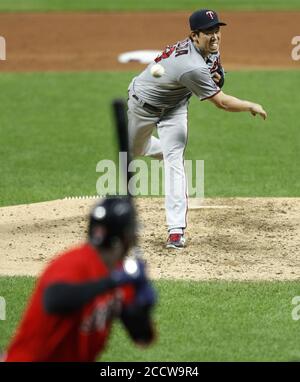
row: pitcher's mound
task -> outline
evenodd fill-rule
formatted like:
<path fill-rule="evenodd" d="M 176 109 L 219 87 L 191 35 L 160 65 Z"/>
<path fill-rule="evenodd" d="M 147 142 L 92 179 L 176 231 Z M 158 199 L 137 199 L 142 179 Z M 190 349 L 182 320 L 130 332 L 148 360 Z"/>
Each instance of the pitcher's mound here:
<path fill-rule="evenodd" d="M 201 280 L 217 279 L 230 280 L 291 280 L 300 278 L 300 262 L 299 258 L 300 238 L 300 198 L 243 198 L 205 199 L 204 203 L 195 203 L 188 215 L 188 227 L 186 232 L 187 246 L 184 250 L 172 250 L 164 248 L 167 238 L 165 222 L 164 200 L 159 198 L 137 198 L 137 203 L 142 229 L 140 235 L 140 243 L 148 263 L 151 276 L 155 278 L 163 278 Z M 85 240 L 87 228 L 87 215 L 95 200 L 88 199 L 84 200 L 63 200 L 0 208 L 1 221 L 0 252 L 0 273 L 8 275 L 37 275 L 54 255 Z"/>

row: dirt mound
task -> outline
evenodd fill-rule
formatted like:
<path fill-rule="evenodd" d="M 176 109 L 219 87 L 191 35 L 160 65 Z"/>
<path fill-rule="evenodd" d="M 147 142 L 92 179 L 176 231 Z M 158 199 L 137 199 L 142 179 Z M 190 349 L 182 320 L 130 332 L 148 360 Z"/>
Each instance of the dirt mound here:
<path fill-rule="evenodd" d="M 157 278 L 204 280 L 214 279 L 231 280 L 294 280 L 300 278 L 299 250 L 300 246 L 300 198 L 253 198 L 205 199 L 205 205 L 195 206 L 189 211 L 188 218 L 187 240 L 188 246 L 182 250 L 165 250 L 166 232 L 163 200 L 159 198 L 139 198 L 137 202 L 140 218 L 143 228 L 141 232 L 141 245 L 149 265 L 151 276 Z M 37 275 L 54 255 L 84 240 L 86 233 L 88 211 L 95 200 L 87 199 L 63 200 L 0 208 L 0 275 Z"/>

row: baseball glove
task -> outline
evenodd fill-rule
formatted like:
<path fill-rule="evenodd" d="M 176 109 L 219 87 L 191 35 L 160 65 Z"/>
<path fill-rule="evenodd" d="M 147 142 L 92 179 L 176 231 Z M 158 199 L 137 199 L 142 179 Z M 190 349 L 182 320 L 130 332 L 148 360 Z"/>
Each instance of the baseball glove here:
<path fill-rule="evenodd" d="M 215 83 L 221 88 L 224 86 L 225 78 L 225 72 L 222 66 L 220 65 L 214 73 L 212 73 L 212 77 Z"/>

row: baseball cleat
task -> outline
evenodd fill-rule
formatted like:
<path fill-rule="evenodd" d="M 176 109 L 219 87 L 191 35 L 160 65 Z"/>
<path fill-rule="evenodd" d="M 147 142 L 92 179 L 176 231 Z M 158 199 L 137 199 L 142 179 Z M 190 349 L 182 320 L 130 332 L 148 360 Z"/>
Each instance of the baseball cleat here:
<path fill-rule="evenodd" d="M 170 234 L 167 242 L 166 247 L 167 248 L 181 249 L 184 248 L 185 244 L 185 239 L 183 234 Z"/>

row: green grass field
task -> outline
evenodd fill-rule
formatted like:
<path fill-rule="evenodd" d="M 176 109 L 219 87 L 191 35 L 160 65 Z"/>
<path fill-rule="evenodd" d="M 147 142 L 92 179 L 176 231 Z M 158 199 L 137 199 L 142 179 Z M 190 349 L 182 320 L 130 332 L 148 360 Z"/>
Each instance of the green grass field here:
<path fill-rule="evenodd" d="M 104 159 L 115 159 L 115 135 L 110 102 L 115 97 L 126 96 L 127 85 L 135 73 L 54 73 L 1 74 L 0 78 L 1 148 L 0 152 L 1 172 L 0 194 L 1 198 L 0 205 L 6 205 L 49 200 L 67 196 L 96 195 L 96 182 L 100 175 L 96 170 L 97 161 Z M 300 196 L 300 170 L 299 163 L 300 141 L 299 119 L 296 114 L 300 100 L 300 78 L 298 70 L 277 72 L 229 72 L 224 92 L 262 103 L 269 114 L 268 121 L 243 113 L 227 113 L 217 109 L 209 101 L 201 102 L 192 98 L 189 117 L 189 141 L 186 153 L 186 159 L 205 159 L 205 196 Z"/>
<path fill-rule="evenodd" d="M 50 200 L 68 196 L 95 195 L 97 178 L 96 163 L 103 159 L 116 159 L 115 135 L 110 102 L 115 97 L 126 97 L 127 86 L 135 73 L 83 73 L 0 73 L 0 161 L 1 165 L 0 206 Z M 155 312 L 159 335 L 155 346 L 143 351 L 131 344 L 120 324 L 116 323 L 108 347 L 101 360 L 106 361 L 300 361 L 299 334 L 299 321 L 292 320 L 292 298 L 300 294 L 299 282 L 193 282 L 160 280 L 155 282 L 159 295 L 159 303 Z M 243 98 L 262 103 L 269 114 L 267 122 L 244 113 L 226 113 L 217 109 L 208 102 L 191 101 L 189 117 L 189 140 L 185 159 L 203 159 L 205 163 L 205 196 L 213 197 L 222 196 L 300 196 L 300 124 L 298 114 L 300 99 L 300 71 L 242 71 L 228 73 L 224 92 Z M 127 11 L 156 10 L 160 11 L 181 10 L 191 11 L 208 6 L 217 10 L 300 10 L 300 0 L 245 0 L 212 0 L 208 2 L 193 0 L 84 0 L 0 0 L 0 11 Z M 30 277 L 0 277 L 0 296 L 6 297 L 7 319 L 0 322 L 0 352 L 4 351 L 19 321 L 36 280 Z"/>
<path fill-rule="evenodd" d="M 159 294 L 159 303 L 155 313 L 155 318 L 159 335 L 155 345 L 146 350 L 142 351 L 134 346 L 119 323 L 114 324 L 112 337 L 101 361 L 262 361 L 294 361 L 300 359 L 299 336 L 299 328 L 300 322 L 292 320 L 292 311 L 296 306 L 291 304 L 293 297 L 299 295 L 300 289 L 299 282 L 286 282 L 276 283 L 200 282 L 159 281 L 155 283 Z M 25 307 L 27 299 L 34 284 L 34 279 L 21 277 L 10 278 L 0 277 L 0 295 L 5 296 L 7 307 L 7 321 L 0 321 L 0 352 L 5 349 Z"/>
<path fill-rule="evenodd" d="M 1 0 L 0 5 L 0 11 L 49 11 L 66 10 L 70 11 L 91 10 L 119 11 L 130 10 L 136 11 L 143 10 L 191 10 L 208 7 L 214 8 L 220 10 L 277 10 L 300 9 L 300 4 L 298 0 L 286 0 L 285 2 L 278 0 L 215 0 L 206 1 L 188 0 L 167 0 L 163 1 L 157 0 L 114 0 L 110 1 L 102 0 L 18 0 Z"/>

